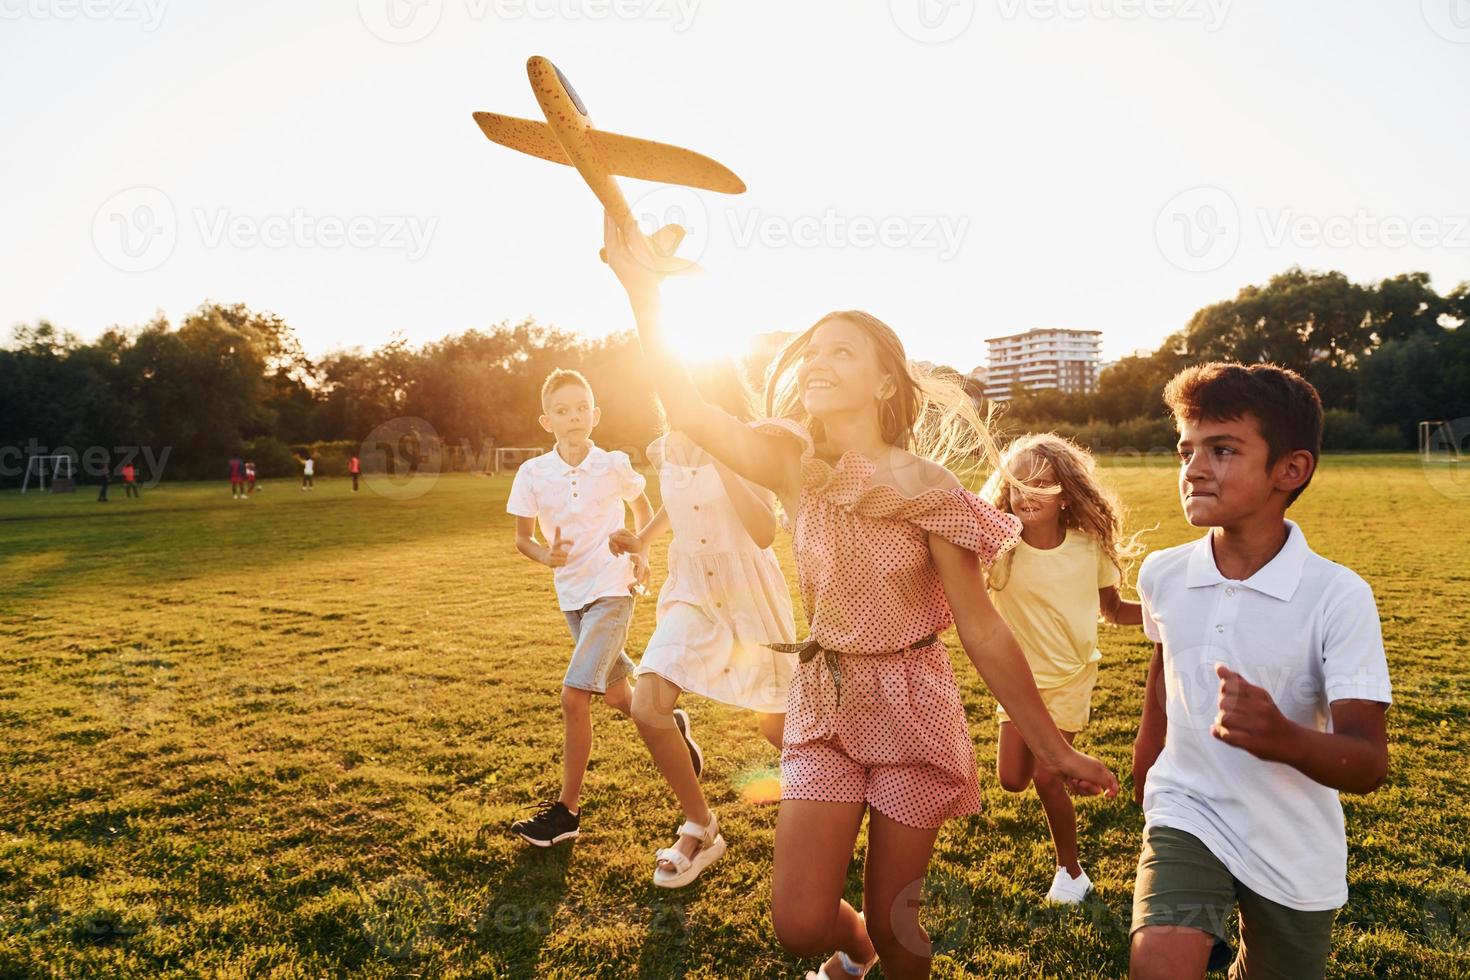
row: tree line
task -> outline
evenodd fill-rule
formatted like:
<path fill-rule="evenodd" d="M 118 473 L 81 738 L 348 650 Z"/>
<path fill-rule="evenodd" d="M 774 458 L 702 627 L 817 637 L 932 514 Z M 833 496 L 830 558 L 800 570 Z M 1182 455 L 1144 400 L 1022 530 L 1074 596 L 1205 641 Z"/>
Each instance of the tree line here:
<path fill-rule="evenodd" d="M 599 444 L 639 452 L 659 431 L 658 409 L 633 334 L 590 339 L 529 320 L 475 329 L 415 347 L 398 337 L 372 350 L 338 350 L 314 360 L 304 352 L 292 328 L 278 317 L 237 304 L 206 303 L 174 326 L 161 316 L 140 327 L 111 329 L 87 343 L 45 321 L 16 327 L 0 355 L 0 482 L 17 486 L 28 454 L 102 447 L 112 459 L 130 447 L 167 448 L 168 479 L 220 477 L 230 455 L 251 456 L 264 476 L 290 476 L 307 450 L 342 457 L 388 420 L 414 416 L 433 428 L 458 466 L 481 466 L 495 446 L 544 446 L 550 438 L 537 425 L 539 384 L 554 367 L 573 367 L 588 375 L 604 411 Z M 1425 273 L 1408 273 L 1373 284 L 1355 284 L 1340 273 L 1291 269 L 1198 312 L 1154 351 L 1123 358 L 1104 371 L 1093 393 L 1015 392 L 1000 418 L 1007 431 L 1049 428 L 1077 437 L 1097 450 L 1159 449 L 1173 442 L 1160 394 L 1169 377 L 1185 366 L 1208 360 L 1270 361 L 1295 369 L 1316 385 L 1328 410 L 1328 448 L 1408 448 L 1419 420 L 1470 417 L 1470 334 L 1459 328 L 1470 316 L 1470 282 L 1440 296 Z M 768 341 L 745 368 L 758 381 L 774 348 Z"/>

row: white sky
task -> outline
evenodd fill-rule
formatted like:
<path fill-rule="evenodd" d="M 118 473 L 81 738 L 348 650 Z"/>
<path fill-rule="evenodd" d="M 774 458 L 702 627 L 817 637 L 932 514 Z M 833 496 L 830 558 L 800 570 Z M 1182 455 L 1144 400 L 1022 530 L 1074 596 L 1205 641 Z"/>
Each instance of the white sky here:
<path fill-rule="evenodd" d="M 615 281 L 596 258 L 602 224 L 596 201 L 574 172 L 489 144 L 469 118 L 476 109 L 537 117 L 523 67 L 528 54 L 548 55 L 574 82 L 600 128 L 686 145 L 725 162 L 751 189 L 738 198 L 624 182 L 640 213 L 689 214 L 686 249 L 710 274 L 670 286 L 670 323 L 690 344 L 724 347 L 759 330 L 801 328 L 830 308 L 866 308 L 897 328 L 912 356 L 969 368 L 983 360 L 983 338 L 1045 325 L 1102 329 L 1106 358 L 1154 345 L 1198 308 L 1293 265 L 1340 269 L 1358 281 L 1425 269 L 1441 291 L 1470 276 L 1470 133 L 1462 114 L 1470 80 L 1470 6 L 1463 0 L 650 0 L 251 0 L 0 0 L 0 329 L 45 317 L 86 337 L 163 312 L 174 321 L 207 298 L 277 312 L 295 327 L 310 352 L 381 343 L 398 331 L 415 343 L 525 315 L 594 335 L 631 325 Z M 338 241 L 353 218 L 357 242 Z"/>

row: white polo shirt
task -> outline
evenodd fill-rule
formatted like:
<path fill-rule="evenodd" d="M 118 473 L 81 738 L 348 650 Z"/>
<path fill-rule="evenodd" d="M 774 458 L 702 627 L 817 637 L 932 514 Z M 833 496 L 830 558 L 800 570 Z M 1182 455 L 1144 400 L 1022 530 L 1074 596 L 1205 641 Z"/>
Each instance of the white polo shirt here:
<path fill-rule="evenodd" d="M 1312 553 L 1298 525 L 1288 520 L 1288 539 L 1280 552 L 1246 581 L 1228 580 L 1217 569 L 1210 537 L 1148 555 L 1137 577 L 1146 636 L 1163 645 L 1167 725 L 1166 746 L 1147 776 L 1144 799 L 1145 825 L 1170 827 L 1197 836 L 1237 879 L 1264 897 L 1300 911 L 1340 908 L 1347 900 L 1345 827 L 1338 792 L 1314 781 L 1288 765 L 1263 761 L 1214 737 L 1209 730 L 1218 712 L 1219 680 L 1213 670 L 1219 662 L 1270 693 L 1281 712 L 1297 724 L 1323 731 L 1331 730 L 1330 702 L 1349 698 L 1391 703 L 1389 678 L 1375 599 L 1368 584 L 1351 570 Z"/>
<path fill-rule="evenodd" d="M 515 475 L 506 506 L 511 515 L 538 519 L 541 536 L 550 545 L 559 526 L 562 538 L 573 541 L 567 564 L 554 570 L 554 582 L 561 610 L 577 610 L 604 596 L 628 596 L 634 577 L 629 556 L 614 556 L 608 548 L 608 536 L 625 525 L 624 502 L 635 499 L 644 492 L 646 479 L 634 469 L 626 452 L 601 450 L 594 443 L 582 463 L 571 467 L 555 449 L 520 465 Z"/>

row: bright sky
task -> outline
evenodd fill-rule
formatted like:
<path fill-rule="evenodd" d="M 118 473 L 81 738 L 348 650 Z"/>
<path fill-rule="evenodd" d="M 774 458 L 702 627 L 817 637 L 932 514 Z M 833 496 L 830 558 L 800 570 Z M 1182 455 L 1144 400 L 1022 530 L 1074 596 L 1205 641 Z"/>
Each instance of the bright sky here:
<path fill-rule="evenodd" d="M 529 54 L 546 54 L 572 79 L 600 128 L 680 144 L 718 158 L 750 187 L 740 198 L 624 182 L 635 211 L 657 222 L 683 212 L 691 231 L 683 251 L 709 271 L 669 287 L 670 326 L 691 345 L 727 346 L 760 330 L 802 328 L 828 309 L 866 308 L 895 326 L 913 356 L 969 368 L 984 360 L 983 338 L 1040 326 L 1102 329 L 1106 358 L 1155 345 L 1199 308 L 1293 265 L 1340 269 L 1358 281 L 1425 269 L 1441 291 L 1470 276 L 1470 138 L 1462 108 L 1470 83 L 1470 5 L 1464 0 L 1285 2 L 1275 0 L 277 0 L 0 0 L 0 195 L 0 329 L 44 317 L 85 337 L 164 313 L 174 321 L 207 298 L 277 312 L 295 327 L 310 352 L 385 342 L 397 331 L 415 343 L 521 316 L 598 336 L 631 325 L 618 285 L 597 259 L 602 215 L 576 173 L 488 143 L 470 119 L 475 109 L 538 117 L 523 67 Z"/>

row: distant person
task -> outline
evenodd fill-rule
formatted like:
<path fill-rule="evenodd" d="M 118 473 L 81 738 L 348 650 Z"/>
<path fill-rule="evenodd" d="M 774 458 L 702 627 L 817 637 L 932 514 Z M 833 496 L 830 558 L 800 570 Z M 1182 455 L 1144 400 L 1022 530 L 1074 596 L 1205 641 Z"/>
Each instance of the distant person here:
<path fill-rule="evenodd" d="M 359 488 L 359 480 L 361 472 L 361 466 L 359 456 L 355 454 L 350 457 L 349 464 L 349 470 L 352 480 L 352 488 L 353 492 L 357 492 Z"/>
<path fill-rule="evenodd" d="M 125 498 L 140 498 L 140 492 L 136 480 L 136 470 L 134 466 L 131 462 L 127 462 L 121 469 L 121 474 L 123 479 L 125 490 Z"/>
<path fill-rule="evenodd" d="M 110 474 L 110 459 L 108 464 L 104 465 L 101 472 L 99 493 L 97 499 L 98 502 L 108 502 L 108 493 Z"/>
<path fill-rule="evenodd" d="M 257 477 L 256 464 L 252 461 L 245 461 L 245 473 L 246 489 L 247 495 L 253 495 L 257 488 Z"/>
<path fill-rule="evenodd" d="M 1132 908 L 1130 976 L 1138 980 L 1200 980 L 1225 940 L 1230 914 L 1239 910 L 1241 946 L 1230 977 L 1323 978 L 1330 954 L 1333 919 L 1348 897 L 1346 825 L 1338 793 L 1369 794 L 1386 781 L 1389 761 L 1384 722 L 1392 691 L 1373 589 L 1353 571 L 1312 552 L 1300 527 L 1283 516 L 1311 481 L 1319 462 L 1324 419 L 1319 394 L 1300 374 L 1273 365 L 1210 363 L 1185 369 L 1163 391 L 1178 430 L 1179 488 L 1185 519 L 1209 533 L 1193 542 L 1150 554 L 1138 574 L 1144 631 L 1155 644 L 1134 751 L 1134 791 L 1144 810 L 1144 830 Z"/>
<path fill-rule="evenodd" d="M 303 472 L 301 489 L 303 492 L 314 489 L 313 476 L 314 478 L 314 458 L 309 451 L 303 460 Z"/>
<path fill-rule="evenodd" d="M 229 477 L 231 485 L 232 499 L 244 499 L 245 493 L 244 464 L 242 459 L 237 455 L 231 457 L 228 466 Z"/>

